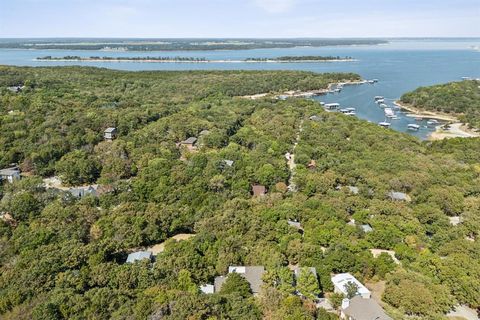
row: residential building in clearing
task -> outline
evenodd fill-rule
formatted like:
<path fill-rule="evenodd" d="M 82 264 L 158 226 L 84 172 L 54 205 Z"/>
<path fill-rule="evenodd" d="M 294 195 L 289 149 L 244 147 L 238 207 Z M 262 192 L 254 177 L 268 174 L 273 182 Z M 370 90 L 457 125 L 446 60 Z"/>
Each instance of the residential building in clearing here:
<path fill-rule="evenodd" d="M 254 196 L 263 196 L 267 193 L 266 188 L 265 186 L 261 185 L 253 185 L 252 187 L 252 191 Z"/>
<path fill-rule="evenodd" d="M 265 272 L 265 268 L 262 266 L 230 266 L 228 272 L 229 273 L 236 273 L 245 278 L 250 285 L 253 294 L 255 295 L 259 294 L 263 283 L 262 277 Z M 222 286 L 228 278 L 228 274 L 227 276 L 220 276 L 215 278 L 214 285 L 214 291 L 219 292 Z"/>
<path fill-rule="evenodd" d="M 365 299 L 369 299 L 371 297 L 371 293 L 363 284 L 350 274 L 348 273 L 341 273 L 343 274 L 338 274 L 332 277 L 331 280 L 334 286 L 334 292 L 344 294 L 346 297 L 347 293 L 346 286 L 349 282 L 356 284 L 358 289 L 357 290 L 357 294 L 363 298 Z"/>
<path fill-rule="evenodd" d="M 108 141 L 110 141 L 114 140 L 117 136 L 117 129 L 113 127 L 108 127 L 110 128 L 105 129 L 104 134 L 104 139 Z"/>
<path fill-rule="evenodd" d="M 16 180 L 18 180 L 21 178 L 20 174 L 20 170 L 16 167 L 11 167 L 9 168 L 1 169 L 0 172 L 0 181 L 6 181 L 10 183 L 12 183 Z"/>
<path fill-rule="evenodd" d="M 359 296 L 357 296 L 350 299 L 344 299 L 342 303 L 341 310 L 341 318 L 348 320 L 392 320 L 392 318 L 387 315 L 383 309 L 377 302 L 372 299 L 365 299 Z"/>
<path fill-rule="evenodd" d="M 407 202 L 411 201 L 411 198 L 407 194 L 402 192 L 391 191 L 388 193 L 388 197 L 392 200 L 397 201 L 407 201 Z"/>
<path fill-rule="evenodd" d="M 129 254 L 126 261 L 128 263 L 134 263 L 137 261 L 147 260 L 151 261 L 152 259 L 152 252 L 148 251 L 137 251 L 139 252 L 134 252 Z"/>
<path fill-rule="evenodd" d="M 197 138 L 195 137 L 190 137 L 185 140 L 182 141 L 177 144 L 178 147 L 184 147 L 188 149 L 190 151 L 196 150 L 196 146 Z"/>

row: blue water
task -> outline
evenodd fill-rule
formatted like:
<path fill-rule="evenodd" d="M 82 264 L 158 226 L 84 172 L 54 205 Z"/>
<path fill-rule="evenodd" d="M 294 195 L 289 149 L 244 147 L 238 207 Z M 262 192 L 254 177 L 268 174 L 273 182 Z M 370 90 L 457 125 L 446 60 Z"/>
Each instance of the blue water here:
<path fill-rule="evenodd" d="M 390 105 L 404 93 L 419 87 L 459 80 L 463 77 L 480 78 L 480 52 L 472 47 L 480 47 L 480 39 L 441 39 L 439 40 L 392 40 L 389 44 L 374 46 L 355 46 L 308 48 L 267 49 L 229 51 L 189 51 L 167 52 L 113 52 L 62 50 L 16 50 L 0 49 L 0 64 L 28 66 L 84 65 L 126 70 L 217 70 L 236 69 L 253 70 L 257 69 L 268 70 L 300 70 L 318 72 L 354 72 L 359 74 L 365 79 L 380 79 L 376 85 L 346 86 L 341 93 L 322 96 L 317 99 L 327 102 L 338 102 L 344 107 L 356 107 L 358 117 L 376 123 L 385 120 L 383 109 L 379 108 L 373 101 L 374 96 L 380 95 L 387 98 L 386 104 Z M 42 62 L 34 61 L 35 58 L 48 55 L 59 57 L 73 55 L 85 57 L 96 56 L 116 56 L 121 57 L 138 56 L 201 57 L 211 60 L 241 60 L 251 57 L 255 58 L 299 55 L 320 55 L 351 56 L 359 61 L 352 62 L 310 63 L 151 63 L 115 62 L 64 62 L 56 61 Z M 415 120 L 397 112 L 400 119 L 391 121 L 393 129 L 414 135 L 422 139 L 426 138 L 433 128 L 426 128 L 426 122 L 415 122 Z M 410 122 L 423 125 L 418 132 L 407 131 L 407 126 Z"/>

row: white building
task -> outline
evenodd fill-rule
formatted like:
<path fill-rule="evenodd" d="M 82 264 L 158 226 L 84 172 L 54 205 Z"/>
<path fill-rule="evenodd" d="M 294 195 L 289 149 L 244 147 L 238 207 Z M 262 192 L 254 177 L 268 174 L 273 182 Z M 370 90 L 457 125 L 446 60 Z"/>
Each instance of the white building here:
<path fill-rule="evenodd" d="M 338 274 L 332 277 L 331 280 L 334 286 L 334 292 L 344 294 L 346 297 L 347 293 L 346 286 L 349 282 L 356 284 L 358 288 L 357 291 L 357 295 L 358 295 L 365 299 L 369 299 L 371 297 L 371 293 L 365 286 L 349 273 L 341 273 L 343 274 Z"/>

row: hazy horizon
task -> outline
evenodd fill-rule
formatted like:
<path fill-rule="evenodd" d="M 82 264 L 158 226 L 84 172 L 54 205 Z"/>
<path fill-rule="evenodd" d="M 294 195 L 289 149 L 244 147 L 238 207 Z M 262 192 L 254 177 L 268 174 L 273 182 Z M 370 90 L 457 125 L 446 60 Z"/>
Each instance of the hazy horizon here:
<path fill-rule="evenodd" d="M 53 0 L 17 0 L 13 2 L 0 1 L 0 38 L 153 38 L 157 39 L 178 38 L 311 38 L 474 38 L 480 37 L 478 25 L 480 13 L 480 4 L 478 0 L 426 0 L 422 1 L 408 0 L 401 1 L 369 0 L 362 1 L 346 0 L 340 4 L 321 0 L 245 0 L 241 1 L 211 0 L 200 2 L 192 0 L 178 0 L 174 3 L 162 0 L 73 0 L 69 1 Z"/>

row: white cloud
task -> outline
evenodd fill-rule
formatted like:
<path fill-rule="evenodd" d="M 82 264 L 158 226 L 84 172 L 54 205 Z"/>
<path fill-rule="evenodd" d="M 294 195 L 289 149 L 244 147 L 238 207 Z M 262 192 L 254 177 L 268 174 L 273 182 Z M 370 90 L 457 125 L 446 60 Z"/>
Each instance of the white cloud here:
<path fill-rule="evenodd" d="M 253 3 L 267 12 L 273 14 L 275 14 L 287 12 L 292 8 L 294 7 L 297 2 L 297 0 L 253 0 Z"/>

